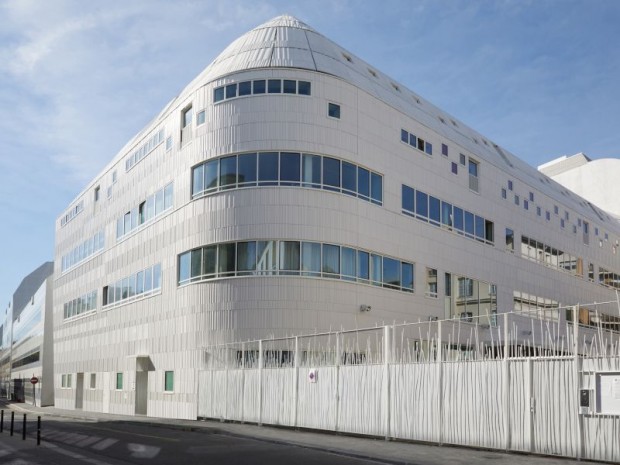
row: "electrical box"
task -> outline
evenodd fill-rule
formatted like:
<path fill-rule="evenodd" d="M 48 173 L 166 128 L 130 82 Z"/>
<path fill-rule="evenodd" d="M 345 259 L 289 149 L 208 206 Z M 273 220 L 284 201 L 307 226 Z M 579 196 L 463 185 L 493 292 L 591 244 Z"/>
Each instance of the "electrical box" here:
<path fill-rule="evenodd" d="M 579 394 L 579 414 L 588 414 L 592 413 L 594 405 L 594 400 L 593 391 L 589 389 L 580 389 Z"/>

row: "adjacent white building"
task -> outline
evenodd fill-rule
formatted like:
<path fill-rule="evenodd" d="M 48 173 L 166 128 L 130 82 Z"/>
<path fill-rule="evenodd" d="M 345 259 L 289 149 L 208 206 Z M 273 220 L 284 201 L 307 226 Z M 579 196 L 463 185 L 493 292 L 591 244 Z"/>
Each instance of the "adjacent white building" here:
<path fill-rule="evenodd" d="M 0 396 L 20 402 L 34 403 L 40 406 L 54 405 L 53 331 L 53 262 L 46 262 L 22 279 L 3 315 L 0 315 Z M 31 378 L 37 378 L 37 383 L 31 384 Z"/>
<path fill-rule="evenodd" d="M 369 327 L 381 322 L 456 317 L 493 325 L 497 313 L 537 309 L 553 320 L 566 317 L 555 309 L 559 304 L 612 300 L 620 279 L 620 261 L 616 252 L 620 235 L 619 223 L 604 211 L 568 190 L 404 86 L 293 17 L 281 15 L 237 39 L 135 136 L 63 211 L 56 224 L 54 315 L 56 407 L 117 413 L 186 418 L 197 418 L 197 371 L 205 366 L 205 347 L 210 344 L 341 328 Z M 581 323 L 590 323 L 586 308 Z"/>

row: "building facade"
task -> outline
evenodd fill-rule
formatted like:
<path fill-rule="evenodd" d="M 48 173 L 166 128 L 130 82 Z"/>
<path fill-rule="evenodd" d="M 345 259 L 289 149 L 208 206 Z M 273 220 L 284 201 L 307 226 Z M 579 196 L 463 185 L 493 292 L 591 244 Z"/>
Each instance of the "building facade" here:
<path fill-rule="evenodd" d="M 40 406 L 54 405 L 53 349 L 53 262 L 46 262 L 24 278 L 16 290 L 6 310 L 0 319 L 0 388 L 2 396 L 20 402 L 33 403 Z M 35 376 L 38 383 L 33 384 L 29 381 Z"/>
<path fill-rule="evenodd" d="M 618 223 L 603 211 L 548 178 L 507 151 L 293 17 L 280 16 L 239 37 L 153 119 L 68 206 L 56 223 L 54 316 L 56 406 L 106 412 L 196 419 L 198 371 L 205 366 L 207 344 L 334 329 L 373 327 L 376 323 L 434 318 L 460 318 L 492 325 L 498 313 L 542 308 L 557 320 L 565 317 L 555 309 L 559 304 L 611 300 L 620 270 L 616 249 L 620 235 Z"/>

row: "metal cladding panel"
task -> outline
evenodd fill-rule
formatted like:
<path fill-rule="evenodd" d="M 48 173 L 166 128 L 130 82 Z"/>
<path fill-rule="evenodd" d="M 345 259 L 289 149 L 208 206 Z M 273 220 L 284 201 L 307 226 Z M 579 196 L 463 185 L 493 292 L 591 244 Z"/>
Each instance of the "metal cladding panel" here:
<path fill-rule="evenodd" d="M 275 39 L 275 45 L 281 47 L 300 48 L 309 50 L 309 45 L 305 30 L 287 27 L 278 27 L 276 29 L 277 33 Z"/>
<path fill-rule="evenodd" d="M 312 70 L 316 69 L 315 63 L 313 59 L 312 54 L 308 49 L 285 47 L 275 47 L 273 51 L 271 62 L 271 66 L 276 67 L 287 67 L 304 68 Z"/>
<path fill-rule="evenodd" d="M 257 48 L 248 50 L 237 54 L 230 57 L 225 60 L 218 62 L 213 65 L 212 74 L 222 76 L 238 71 L 256 68 L 266 68 L 270 66 L 272 51 L 272 47 L 268 48 Z"/>

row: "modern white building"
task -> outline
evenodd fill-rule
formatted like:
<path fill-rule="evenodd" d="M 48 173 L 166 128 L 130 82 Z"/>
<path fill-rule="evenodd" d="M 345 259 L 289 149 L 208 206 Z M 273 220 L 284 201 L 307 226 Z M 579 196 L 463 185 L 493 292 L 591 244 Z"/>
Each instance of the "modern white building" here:
<path fill-rule="evenodd" d="M 550 177 L 555 181 L 586 199 L 611 214 L 616 218 L 620 218 L 620 159 L 610 158 L 597 159 L 593 160 L 583 153 L 579 153 L 574 155 L 561 157 L 544 164 L 538 167 L 539 171 Z"/>
<path fill-rule="evenodd" d="M 620 261 L 616 251 L 620 237 L 619 223 L 595 205 L 556 183 L 476 131 L 293 17 L 280 16 L 243 35 L 225 50 L 114 157 L 61 214 L 56 225 L 54 314 L 56 407 L 108 412 L 196 419 L 198 371 L 205 366 L 207 344 L 344 328 L 368 327 L 383 322 L 455 317 L 493 325 L 497 313 L 538 309 L 548 318 L 563 319 L 558 304 L 612 300 L 620 280 Z M 579 318 L 589 324 L 588 309 Z"/>
<path fill-rule="evenodd" d="M 23 279 L 13 295 L 12 299 L 3 315 L 0 315 L 0 396 L 20 402 L 25 402 L 42 406 L 54 405 L 53 348 L 53 262 L 46 262 Z M 31 384 L 31 378 L 37 378 L 37 383 Z"/>

